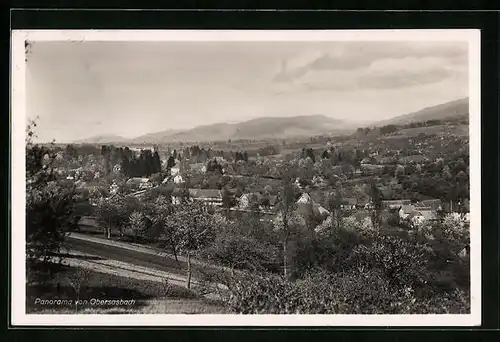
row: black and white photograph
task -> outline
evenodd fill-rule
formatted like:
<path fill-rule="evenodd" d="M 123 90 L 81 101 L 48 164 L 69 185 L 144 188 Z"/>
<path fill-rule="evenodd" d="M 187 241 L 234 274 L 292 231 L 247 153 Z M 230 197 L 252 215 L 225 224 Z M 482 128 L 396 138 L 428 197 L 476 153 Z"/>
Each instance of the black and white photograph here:
<path fill-rule="evenodd" d="M 479 30 L 253 31 L 34 31 L 13 31 L 12 56 L 12 287 L 12 324 L 51 325 L 334 325 L 350 326 L 477 325 L 481 323 L 480 82 Z"/>

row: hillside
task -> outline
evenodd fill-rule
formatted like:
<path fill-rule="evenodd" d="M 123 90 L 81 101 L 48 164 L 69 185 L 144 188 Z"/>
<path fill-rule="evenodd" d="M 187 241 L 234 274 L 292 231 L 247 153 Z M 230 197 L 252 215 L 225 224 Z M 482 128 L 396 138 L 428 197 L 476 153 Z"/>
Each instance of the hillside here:
<path fill-rule="evenodd" d="M 378 121 L 372 125 L 381 126 L 391 124 L 401 125 L 408 124 L 412 122 L 420 122 L 430 120 L 440 120 L 454 118 L 468 117 L 469 113 L 469 98 L 464 98 L 434 106 L 425 108 L 419 111 L 396 117 L 386 120 Z"/>
<path fill-rule="evenodd" d="M 263 117 L 237 123 L 220 123 L 198 126 L 192 129 L 180 130 L 167 130 L 143 135 L 132 139 L 128 139 L 118 136 L 98 136 L 74 142 L 77 143 L 125 143 L 148 144 L 159 143 L 209 141 L 217 141 L 247 139 L 252 139 L 256 140 L 274 138 L 306 137 L 315 135 L 340 134 L 353 132 L 361 124 L 336 119 L 322 115 L 308 115 L 304 116 L 284 117 Z M 468 117 L 468 98 L 461 99 L 430 107 L 425 108 L 419 111 L 385 120 L 374 122 L 369 125 L 378 127 L 390 124 L 402 125 L 414 122 L 420 122 L 430 120 L 440 120 L 444 119 Z"/>
<path fill-rule="evenodd" d="M 142 136 L 133 139 L 133 142 L 158 143 L 163 143 L 177 141 L 210 141 L 225 140 L 277 138 L 283 138 L 295 136 L 309 136 L 317 134 L 323 134 L 343 132 L 352 129 L 348 124 L 340 120 L 327 117 L 323 115 L 310 115 L 312 116 L 278 117 L 258 118 L 243 122 L 231 124 L 227 123 L 219 123 L 208 125 L 199 126 L 185 131 L 174 131 L 170 130 Z"/>
<path fill-rule="evenodd" d="M 98 135 L 100 136 L 95 136 L 84 139 L 73 141 L 73 143 L 79 144 L 83 144 L 87 143 L 92 144 L 104 144 L 115 143 L 128 142 L 128 139 L 125 138 L 120 136 L 114 135 Z"/>

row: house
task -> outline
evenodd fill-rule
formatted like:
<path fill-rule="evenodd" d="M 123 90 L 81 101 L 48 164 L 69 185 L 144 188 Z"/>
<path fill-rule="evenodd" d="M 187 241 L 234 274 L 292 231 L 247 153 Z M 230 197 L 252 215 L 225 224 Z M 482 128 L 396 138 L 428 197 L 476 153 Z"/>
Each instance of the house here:
<path fill-rule="evenodd" d="M 196 163 L 194 164 L 190 164 L 189 167 L 192 172 L 201 173 L 205 173 L 206 171 L 206 165 L 203 163 Z"/>
<path fill-rule="evenodd" d="M 402 157 L 401 156 L 400 161 L 402 164 L 411 164 L 422 163 L 428 160 L 427 159 L 424 155 L 411 155 L 409 156 Z"/>
<path fill-rule="evenodd" d="M 470 253 L 470 246 L 468 243 L 458 254 L 459 257 L 463 258 L 467 257 Z"/>
<path fill-rule="evenodd" d="M 318 204 L 314 204 L 313 206 L 313 210 L 320 216 L 324 218 L 325 218 L 330 215 L 330 212 L 326 209 L 320 205 Z"/>
<path fill-rule="evenodd" d="M 417 210 L 410 214 L 408 218 L 410 221 L 414 226 L 418 226 L 425 222 L 433 222 L 438 220 L 439 219 L 437 214 L 436 211 L 432 210 Z"/>
<path fill-rule="evenodd" d="M 382 173 L 383 169 L 383 167 L 379 165 L 369 164 L 362 164 L 360 167 L 363 174 L 364 175 L 378 175 Z"/>
<path fill-rule="evenodd" d="M 382 207 L 388 209 L 392 209 L 400 207 L 404 205 L 410 205 L 411 203 L 411 201 L 409 200 L 404 199 L 400 200 L 383 200 L 382 203 Z"/>
<path fill-rule="evenodd" d="M 367 158 L 369 157 L 362 159 L 361 164 L 371 164 L 372 162 L 371 158 Z"/>
<path fill-rule="evenodd" d="M 110 194 L 114 194 L 118 193 L 119 189 L 119 187 L 114 181 L 113 183 L 110 187 Z"/>
<path fill-rule="evenodd" d="M 399 212 L 399 217 L 404 220 L 406 219 L 416 210 L 414 205 L 409 204 L 411 205 L 402 205 L 399 209 L 398 214 Z"/>
<path fill-rule="evenodd" d="M 432 209 L 430 210 L 441 211 L 443 210 L 443 206 L 441 200 L 439 199 L 430 199 L 426 200 L 423 200 L 415 204 L 415 205 L 417 208 L 428 207 Z"/>
<path fill-rule="evenodd" d="M 218 206 L 222 206 L 222 194 L 221 190 L 215 189 L 189 189 L 188 192 L 189 192 L 189 196 L 192 200 L 202 202 L 206 204 Z"/>
<path fill-rule="evenodd" d="M 153 187 L 153 185 L 149 178 L 133 177 L 135 178 L 131 178 L 125 183 L 128 185 L 133 189 L 137 188 L 142 189 L 147 189 Z"/>
<path fill-rule="evenodd" d="M 464 221 L 468 223 L 470 223 L 470 213 L 465 213 L 464 216 Z"/>
<path fill-rule="evenodd" d="M 175 184 L 180 184 L 185 182 L 183 178 L 180 174 L 177 174 L 173 179 L 173 180 Z"/>
<path fill-rule="evenodd" d="M 303 204 L 312 203 L 312 200 L 309 194 L 307 193 L 303 193 L 297 201 L 297 204 Z"/>
<path fill-rule="evenodd" d="M 251 207 L 253 203 L 254 204 L 260 204 L 260 203 L 262 199 L 262 195 L 260 193 L 254 192 L 256 193 L 246 193 L 240 196 L 239 201 L 238 199 L 239 204 L 239 208 L 243 209 L 247 209 Z"/>
<path fill-rule="evenodd" d="M 191 202 L 195 201 L 203 203 L 209 205 L 222 206 L 222 192 L 217 189 L 188 189 L 187 196 Z M 180 204 L 182 195 L 183 189 L 175 188 L 172 193 L 172 204 Z"/>
<path fill-rule="evenodd" d="M 180 170 L 180 166 L 176 164 L 172 167 L 171 167 L 170 171 L 170 175 L 173 176 L 177 176 L 175 175 L 179 174 Z"/>
<path fill-rule="evenodd" d="M 355 198 L 344 198 L 343 200 L 342 198 L 341 209 L 346 210 L 355 210 L 357 206 L 357 199 Z"/>

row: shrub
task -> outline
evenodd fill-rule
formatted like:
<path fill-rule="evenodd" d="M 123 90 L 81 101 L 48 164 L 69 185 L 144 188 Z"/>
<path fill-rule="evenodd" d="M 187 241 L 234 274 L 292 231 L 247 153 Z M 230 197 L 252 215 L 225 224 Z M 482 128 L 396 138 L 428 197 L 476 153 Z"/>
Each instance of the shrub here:
<path fill-rule="evenodd" d="M 392 287 L 388 281 L 383 275 L 374 271 L 345 274 L 329 274 L 321 271 L 311 273 L 301 280 L 294 282 L 287 281 L 280 277 L 244 274 L 231 277 L 227 282 L 229 294 L 223 300 L 230 310 L 237 313 L 250 314 L 375 314 L 407 313 L 412 307 L 414 299 L 410 290 L 398 290 Z"/>

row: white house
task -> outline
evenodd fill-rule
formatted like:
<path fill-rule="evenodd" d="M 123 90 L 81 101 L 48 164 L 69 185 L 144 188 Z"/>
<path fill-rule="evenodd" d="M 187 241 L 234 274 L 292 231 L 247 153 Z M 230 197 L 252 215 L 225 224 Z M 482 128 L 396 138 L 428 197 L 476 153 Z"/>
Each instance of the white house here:
<path fill-rule="evenodd" d="M 311 203 L 312 201 L 310 195 L 306 193 L 303 193 L 297 201 L 298 204 L 302 204 Z"/>
<path fill-rule="evenodd" d="M 438 219 L 437 213 L 433 210 L 420 210 L 412 213 L 409 217 L 410 221 L 414 226 L 418 226 L 424 223 L 425 222 L 430 222 L 437 221 Z"/>
<path fill-rule="evenodd" d="M 110 193 L 112 194 L 116 194 L 118 192 L 119 188 L 119 186 L 115 183 L 113 183 L 110 187 Z"/>
<path fill-rule="evenodd" d="M 175 176 L 179 174 L 180 170 L 180 167 L 177 165 L 173 166 L 170 170 L 170 174 L 171 176 Z"/>
<path fill-rule="evenodd" d="M 206 171 L 206 165 L 203 163 L 197 163 L 193 164 L 190 164 L 189 167 L 191 170 L 191 171 L 199 173 L 205 173 Z"/>
<path fill-rule="evenodd" d="M 403 204 L 405 205 L 401 205 L 401 207 L 399 210 L 399 217 L 404 220 L 408 218 L 415 210 L 415 208 L 413 205 L 409 204 Z"/>
<path fill-rule="evenodd" d="M 176 174 L 174 178 L 174 180 L 173 178 L 175 184 L 180 184 L 185 182 L 182 176 L 183 175 L 177 174 Z"/>
<path fill-rule="evenodd" d="M 251 204 L 257 202 L 258 204 L 262 198 L 262 196 L 258 193 L 248 193 L 241 195 L 238 201 L 239 203 L 239 208 L 244 209 L 245 209 L 249 208 Z"/>

